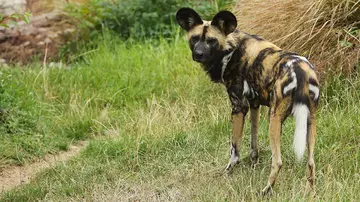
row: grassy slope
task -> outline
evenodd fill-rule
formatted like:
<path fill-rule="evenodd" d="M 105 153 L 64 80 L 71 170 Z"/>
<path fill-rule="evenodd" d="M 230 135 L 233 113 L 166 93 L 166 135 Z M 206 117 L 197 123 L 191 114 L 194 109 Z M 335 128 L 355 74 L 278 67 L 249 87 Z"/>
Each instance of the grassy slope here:
<path fill-rule="evenodd" d="M 271 154 L 267 134 L 267 110 L 263 108 L 260 125 L 260 164 L 254 169 L 250 168 L 248 156 L 249 144 L 249 124 L 246 124 L 243 146 L 241 150 L 243 161 L 230 176 L 218 174 L 228 161 L 230 126 L 230 109 L 227 97 L 222 86 L 211 83 L 198 66 L 192 61 L 186 42 L 181 38 L 169 44 L 162 41 L 158 45 L 127 43 L 106 39 L 98 51 L 85 57 L 85 61 L 68 69 L 50 69 L 43 72 L 40 68 L 20 69 L 13 69 L 3 72 L 4 79 L 11 75 L 12 79 L 5 79 L 5 84 L 12 89 L 7 95 L 14 95 L 16 104 L 12 108 L 25 122 L 15 134 L 1 136 L 1 155 L 4 163 L 13 158 L 17 162 L 23 161 L 16 158 L 16 151 L 21 150 L 26 160 L 34 155 L 65 148 L 71 141 L 96 136 L 104 137 L 92 140 L 88 148 L 73 160 L 41 173 L 32 183 L 4 194 L 2 201 L 62 200 L 140 200 L 194 200 L 198 201 L 231 200 L 258 200 L 255 193 L 265 185 L 270 169 Z M 355 201 L 360 200 L 359 168 L 360 156 L 360 102 L 360 81 L 335 78 L 323 88 L 321 106 L 318 112 L 318 132 L 316 148 L 317 178 L 317 199 L 325 201 L 336 200 Z M 306 195 L 305 159 L 302 163 L 295 163 L 294 156 L 291 148 L 294 129 L 292 118 L 289 118 L 283 128 L 282 146 L 283 166 L 275 191 L 274 200 L 302 200 Z"/>

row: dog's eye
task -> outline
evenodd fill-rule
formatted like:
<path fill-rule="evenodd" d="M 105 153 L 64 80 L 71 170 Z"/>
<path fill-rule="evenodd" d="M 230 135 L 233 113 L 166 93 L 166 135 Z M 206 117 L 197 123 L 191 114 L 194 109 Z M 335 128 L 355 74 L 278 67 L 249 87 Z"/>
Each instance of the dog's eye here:
<path fill-rule="evenodd" d="M 209 38 L 206 40 L 209 45 L 216 45 L 218 43 L 217 39 L 213 38 Z"/>
<path fill-rule="evenodd" d="M 190 43 L 193 44 L 197 43 L 199 41 L 200 37 L 199 35 L 194 35 L 196 36 L 192 36 L 190 39 Z"/>

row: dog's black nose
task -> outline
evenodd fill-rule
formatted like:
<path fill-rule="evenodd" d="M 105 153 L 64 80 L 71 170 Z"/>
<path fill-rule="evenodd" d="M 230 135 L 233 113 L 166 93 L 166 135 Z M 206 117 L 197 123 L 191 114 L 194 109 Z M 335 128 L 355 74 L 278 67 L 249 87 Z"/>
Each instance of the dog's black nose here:
<path fill-rule="evenodd" d="M 193 54 L 193 60 L 198 62 L 202 62 L 203 60 L 203 54 L 204 56 L 203 51 L 197 50 L 195 50 Z"/>
<path fill-rule="evenodd" d="M 194 53 L 195 58 L 199 59 L 202 58 L 203 54 L 203 52 L 199 50 L 196 50 Z"/>

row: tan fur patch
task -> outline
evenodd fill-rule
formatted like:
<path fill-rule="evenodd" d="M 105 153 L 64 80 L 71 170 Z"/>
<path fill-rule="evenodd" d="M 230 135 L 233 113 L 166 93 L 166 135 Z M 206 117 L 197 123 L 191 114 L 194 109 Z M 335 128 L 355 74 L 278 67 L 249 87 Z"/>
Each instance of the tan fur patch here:
<path fill-rule="evenodd" d="M 308 77 L 309 78 L 311 78 L 317 81 L 317 77 L 314 70 L 309 66 L 309 64 L 303 61 L 299 62 L 299 64 L 300 68 L 304 70 L 304 71 Z"/>
<path fill-rule="evenodd" d="M 238 45 L 241 39 L 248 38 L 248 37 L 245 33 L 241 32 L 237 33 L 232 33 L 227 36 L 226 41 L 231 42 L 233 44 Z M 228 45 L 230 44 L 226 44 L 224 49 L 227 50 L 232 48 L 232 47 Z"/>
<path fill-rule="evenodd" d="M 232 142 L 234 143 L 238 143 L 239 139 L 240 141 L 243 133 L 244 118 L 244 114 L 243 113 L 239 113 L 239 114 L 232 115 Z"/>
<path fill-rule="evenodd" d="M 246 51 L 245 57 L 247 57 L 249 64 L 252 64 L 257 56 L 258 56 L 260 51 L 267 48 L 272 48 L 275 50 L 281 50 L 279 47 L 268 41 L 258 41 L 255 39 L 249 39 L 251 40 L 247 43 L 251 43 L 252 45 L 247 46 L 245 51 Z M 271 68 L 273 67 L 271 66 L 270 66 Z M 268 61 L 269 63 L 269 60 Z"/>

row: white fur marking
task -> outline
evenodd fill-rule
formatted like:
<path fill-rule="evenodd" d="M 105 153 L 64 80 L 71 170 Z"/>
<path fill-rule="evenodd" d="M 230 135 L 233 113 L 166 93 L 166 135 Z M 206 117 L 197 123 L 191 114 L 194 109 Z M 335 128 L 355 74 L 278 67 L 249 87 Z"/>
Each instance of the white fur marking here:
<path fill-rule="evenodd" d="M 292 71 L 291 76 L 293 80 L 288 85 L 284 87 L 283 92 L 284 95 L 289 91 L 297 87 L 297 80 L 296 75 L 294 71 Z"/>
<path fill-rule="evenodd" d="M 291 59 L 293 60 L 289 60 L 286 64 L 286 66 L 291 67 L 293 63 L 297 61 L 297 59 Z"/>
<path fill-rule="evenodd" d="M 314 99 L 317 100 L 319 96 L 319 87 L 311 84 L 309 84 L 309 90 L 314 93 L 315 96 Z"/>
<path fill-rule="evenodd" d="M 309 63 L 309 61 L 307 60 L 308 59 L 302 56 L 297 56 L 299 55 L 293 57 L 296 57 L 304 61 Z"/>
<path fill-rule="evenodd" d="M 228 63 L 231 59 L 232 55 L 233 55 L 234 51 L 230 52 L 228 55 L 224 56 L 224 58 L 222 60 L 223 65 L 222 66 L 221 76 L 221 80 L 224 84 L 224 81 L 223 76 Z"/>
<path fill-rule="evenodd" d="M 188 18 L 188 23 L 190 27 L 194 24 L 195 20 L 194 22 L 194 19 L 191 17 Z"/>
<path fill-rule="evenodd" d="M 235 150 L 235 146 L 234 148 L 232 143 L 230 149 L 230 160 L 227 166 L 226 165 L 226 170 L 230 170 L 231 167 L 235 165 L 235 164 L 239 162 L 239 158 L 236 154 Z"/>
<path fill-rule="evenodd" d="M 296 157 L 298 161 L 300 161 L 304 153 L 306 148 L 307 132 L 307 127 L 308 121 L 309 111 L 308 107 L 304 104 L 294 104 L 293 106 L 292 113 L 295 118 L 296 122 L 296 126 L 295 129 L 293 146 Z"/>
<path fill-rule="evenodd" d="M 304 61 L 305 62 L 310 65 L 311 68 L 314 69 L 314 66 L 307 60 L 308 59 L 302 56 L 294 55 L 293 57 L 297 58 L 295 59 L 289 60 L 286 64 L 287 67 L 291 67 L 293 64 L 294 63 L 299 61 L 300 60 Z"/>
<path fill-rule="evenodd" d="M 314 69 L 314 67 L 308 60 L 308 59 L 302 56 L 293 56 L 299 58 L 301 60 L 302 60 L 310 65 L 311 68 Z"/>
<path fill-rule="evenodd" d="M 243 91 L 243 95 L 245 95 L 249 94 L 250 90 L 249 86 L 246 80 L 244 80 Z"/>
<path fill-rule="evenodd" d="M 211 21 L 207 21 L 203 20 L 204 27 L 205 26 L 210 26 L 211 25 Z"/>
<path fill-rule="evenodd" d="M 236 156 L 235 149 L 231 143 L 230 154 L 231 154 L 230 161 L 232 163 L 236 163 L 238 160 L 239 158 L 240 157 Z"/>

